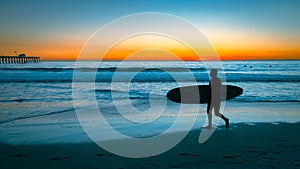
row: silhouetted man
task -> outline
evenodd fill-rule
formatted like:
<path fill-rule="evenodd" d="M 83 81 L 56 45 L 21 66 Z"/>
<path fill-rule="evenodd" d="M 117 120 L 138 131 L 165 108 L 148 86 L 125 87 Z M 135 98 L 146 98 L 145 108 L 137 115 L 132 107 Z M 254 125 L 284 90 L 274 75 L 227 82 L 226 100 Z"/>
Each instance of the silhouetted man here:
<path fill-rule="evenodd" d="M 217 69 L 212 69 L 210 73 L 211 79 L 209 85 L 211 89 L 211 96 L 209 99 L 207 108 L 208 120 L 208 125 L 204 128 L 209 129 L 213 128 L 212 127 L 212 109 L 214 109 L 214 112 L 216 116 L 221 118 L 225 121 L 227 129 L 229 126 L 229 119 L 219 112 L 220 108 L 221 98 L 221 89 L 222 83 L 221 79 L 217 77 L 218 71 Z"/>

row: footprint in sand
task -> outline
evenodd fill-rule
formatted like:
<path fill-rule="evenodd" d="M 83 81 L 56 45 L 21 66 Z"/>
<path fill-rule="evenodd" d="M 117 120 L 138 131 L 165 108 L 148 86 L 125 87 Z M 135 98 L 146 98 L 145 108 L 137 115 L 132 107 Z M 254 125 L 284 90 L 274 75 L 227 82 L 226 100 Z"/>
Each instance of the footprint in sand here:
<path fill-rule="evenodd" d="M 19 158 L 28 158 L 28 156 L 27 155 L 17 154 L 18 155 L 14 155 L 14 157 Z"/>
<path fill-rule="evenodd" d="M 111 157 L 113 155 L 109 154 L 98 154 L 95 156 L 100 157 L 107 156 Z"/>
<path fill-rule="evenodd" d="M 54 157 L 49 160 L 55 161 L 58 160 L 65 160 L 70 158 L 68 157 Z"/>
<path fill-rule="evenodd" d="M 180 156 L 190 156 L 194 157 L 198 156 L 198 155 L 186 153 L 181 153 Z"/>

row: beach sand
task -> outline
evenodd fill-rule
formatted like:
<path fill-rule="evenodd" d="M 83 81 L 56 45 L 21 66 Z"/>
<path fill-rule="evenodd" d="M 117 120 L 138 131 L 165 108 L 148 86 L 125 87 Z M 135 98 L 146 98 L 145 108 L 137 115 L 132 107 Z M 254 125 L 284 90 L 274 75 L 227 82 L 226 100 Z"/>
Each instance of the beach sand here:
<path fill-rule="evenodd" d="M 176 169 L 183 168 L 251 168 L 300 168 L 300 134 L 299 136 L 300 123 L 280 123 L 276 124 L 266 123 L 256 123 L 255 125 L 243 124 L 234 124 L 227 130 L 220 126 L 209 140 L 203 144 L 199 144 L 198 141 L 200 130 L 194 130 L 189 133 L 185 139 L 172 149 L 160 155 L 147 158 L 138 158 L 134 159 L 121 157 L 107 152 L 99 147 L 94 143 L 64 144 L 19 145 L 14 145 L 0 144 L 1 169 L 22 168 L 61 168 L 65 169 L 70 168 L 86 169 L 121 168 L 127 169 L 138 168 L 172 168 Z"/>

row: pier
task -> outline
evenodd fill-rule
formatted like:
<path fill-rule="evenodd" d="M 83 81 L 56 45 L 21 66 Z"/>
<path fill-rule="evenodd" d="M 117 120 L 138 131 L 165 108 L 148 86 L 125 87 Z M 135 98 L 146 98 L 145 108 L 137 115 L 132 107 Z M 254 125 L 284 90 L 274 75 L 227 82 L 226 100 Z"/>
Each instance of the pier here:
<path fill-rule="evenodd" d="M 40 62 L 40 57 L 36 56 L 26 56 L 25 54 L 21 54 L 18 56 L 0 56 L 0 64 L 19 64 L 32 63 L 36 63 Z"/>

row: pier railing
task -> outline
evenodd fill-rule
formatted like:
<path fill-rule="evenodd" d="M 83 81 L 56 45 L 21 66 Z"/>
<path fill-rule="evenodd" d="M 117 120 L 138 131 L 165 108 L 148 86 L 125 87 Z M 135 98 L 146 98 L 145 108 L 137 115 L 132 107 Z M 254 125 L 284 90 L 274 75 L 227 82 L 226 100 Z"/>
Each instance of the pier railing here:
<path fill-rule="evenodd" d="M 40 57 L 36 56 L 28 56 L 24 57 L 14 56 L 0 56 L 0 64 L 17 64 L 32 63 L 36 63 L 40 62 Z"/>

